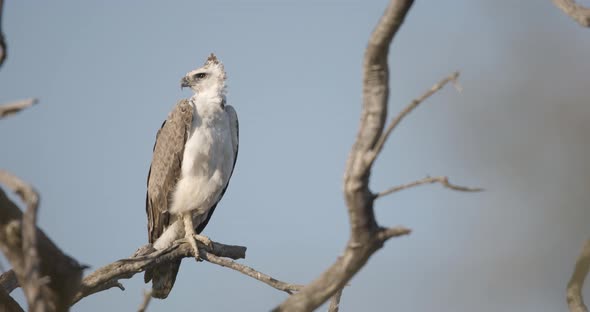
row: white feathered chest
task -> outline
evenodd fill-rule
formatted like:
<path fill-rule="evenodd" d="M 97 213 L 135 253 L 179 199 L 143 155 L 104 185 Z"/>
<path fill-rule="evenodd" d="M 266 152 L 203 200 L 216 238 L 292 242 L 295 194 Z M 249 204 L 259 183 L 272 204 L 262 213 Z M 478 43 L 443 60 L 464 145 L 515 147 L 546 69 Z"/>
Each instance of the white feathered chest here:
<path fill-rule="evenodd" d="M 232 144 L 232 135 L 229 116 L 222 105 L 223 98 L 219 97 L 210 98 L 200 94 L 190 100 L 193 107 L 193 120 L 191 129 L 186 143 L 181 167 L 182 175 L 174 194 L 173 204 L 171 208 L 171 213 L 178 213 L 192 211 L 198 215 L 205 214 L 208 210 L 218 199 L 230 178 L 234 162 L 235 155 Z"/>

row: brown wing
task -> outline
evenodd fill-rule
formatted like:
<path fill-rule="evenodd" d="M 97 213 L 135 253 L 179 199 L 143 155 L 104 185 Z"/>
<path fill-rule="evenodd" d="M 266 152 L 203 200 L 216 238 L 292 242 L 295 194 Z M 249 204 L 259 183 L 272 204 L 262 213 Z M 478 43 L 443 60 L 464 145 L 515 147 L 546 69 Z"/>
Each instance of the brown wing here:
<path fill-rule="evenodd" d="M 163 124 L 157 135 L 153 151 L 153 156 L 147 182 L 146 209 L 148 220 L 148 237 L 150 243 L 154 243 L 169 224 L 170 216 L 168 211 L 171 195 L 180 176 L 185 143 L 192 123 L 192 109 L 187 100 L 181 100 L 174 108 L 167 119 Z"/>
<path fill-rule="evenodd" d="M 181 100 L 174 108 L 158 132 L 154 146 L 152 162 L 148 175 L 146 201 L 146 209 L 148 220 L 148 238 L 150 243 L 154 243 L 169 225 L 170 215 L 168 211 L 171 195 L 181 174 L 181 166 L 185 143 L 191 126 L 193 110 L 187 100 Z M 166 298 L 173 287 L 180 264 L 180 260 L 168 263 L 164 263 L 147 270 L 143 278 L 146 283 L 152 280 L 152 296 L 158 298 Z"/>

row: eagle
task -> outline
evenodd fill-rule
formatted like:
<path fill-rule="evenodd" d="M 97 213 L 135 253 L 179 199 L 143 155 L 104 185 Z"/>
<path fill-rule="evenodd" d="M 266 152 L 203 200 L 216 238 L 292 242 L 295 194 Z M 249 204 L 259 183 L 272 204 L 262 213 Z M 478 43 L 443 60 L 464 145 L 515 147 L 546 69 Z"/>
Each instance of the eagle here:
<path fill-rule="evenodd" d="M 222 62 L 212 53 L 202 67 L 190 71 L 181 79 L 181 88 L 188 87 L 194 91 L 194 95 L 189 99 L 183 99 L 176 104 L 158 132 L 153 150 L 153 157 L 148 175 L 146 203 L 148 238 L 154 249 L 159 250 L 165 249 L 178 239 L 187 238 L 198 260 L 199 254 L 196 239 L 208 245 L 212 242 L 205 236 L 199 235 L 209 222 L 215 209 L 226 191 L 236 163 L 238 153 L 239 131 L 237 114 L 233 107 L 227 104 L 225 83 L 226 75 Z M 168 296 L 174 284 L 181 260 L 160 264 L 146 271 L 144 277 L 145 283 L 152 281 L 152 297 L 163 299 Z"/>

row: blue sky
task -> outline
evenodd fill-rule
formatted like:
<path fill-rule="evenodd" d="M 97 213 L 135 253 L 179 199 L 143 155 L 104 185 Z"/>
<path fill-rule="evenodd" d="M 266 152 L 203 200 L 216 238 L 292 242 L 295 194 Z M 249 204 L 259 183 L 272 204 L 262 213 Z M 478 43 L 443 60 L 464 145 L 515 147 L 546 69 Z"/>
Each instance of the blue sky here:
<path fill-rule="evenodd" d="M 191 94 L 178 88 L 180 77 L 202 64 L 209 52 L 215 52 L 228 70 L 228 102 L 237 109 L 240 120 L 240 154 L 230 187 L 204 234 L 217 241 L 248 246 L 247 259 L 240 261 L 284 281 L 308 283 L 341 253 L 348 236 L 348 222 L 342 194 L 342 177 L 346 158 L 357 130 L 360 108 L 362 55 L 370 33 L 388 1 L 307 1 L 178 1 L 164 4 L 160 1 L 5 1 L 3 27 L 9 47 L 8 59 L 0 70 L 0 103 L 33 96 L 41 100 L 36 107 L 0 123 L 0 165 L 34 184 L 43 196 L 39 224 L 67 253 L 94 269 L 129 255 L 146 242 L 145 185 L 155 133 L 176 101 Z M 444 76 L 461 69 L 462 94 L 446 87 L 412 113 L 392 136 L 373 171 L 371 186 L 375 191 L 429 175 L 447 175 L 457 184 L 485 187 L 486 192 L 475 194 L 456 193 L 437 186 L 422 187 L 380 199 L 375 210 L 382 225 L 404 225 L 415 230 L 410 236 L 389 241 L 345 289 L 341 311 L 398 309 L 416 311 L 566 311 L 564 288 L 581 245 L 589 236 L 590 167 L 588 85 L 590 35 L 546 1 L 454 1 L 417 1 L 390 50 L 392 114 Z M 228 269 L 186 259 L 169 299 L 151 302 L 149 311 L 182 311 L 196 306 L 205 311 L 269 310 L 287 295 Z M 136 310 L 142 299 L 143 277 L 123 281 L 127 291 L 112 289 L 82 300 L 72 311 Z"/>

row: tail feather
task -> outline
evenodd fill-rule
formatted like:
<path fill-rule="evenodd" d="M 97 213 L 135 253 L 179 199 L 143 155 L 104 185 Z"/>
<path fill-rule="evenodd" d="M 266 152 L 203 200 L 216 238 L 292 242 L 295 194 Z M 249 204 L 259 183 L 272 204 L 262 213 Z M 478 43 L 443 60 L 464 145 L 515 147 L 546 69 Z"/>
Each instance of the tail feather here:
<path fill-rule="evenodd" d="M 150 269 L 145 271 L 144 280 L 147 284 L 151 279 L 152 283 L 152 297 L 160 299 L 164 299 L 168 296 L 174 285 L 178 271 L 180 266 L 181 260 L 171 262 L 162 264 Z"/>

